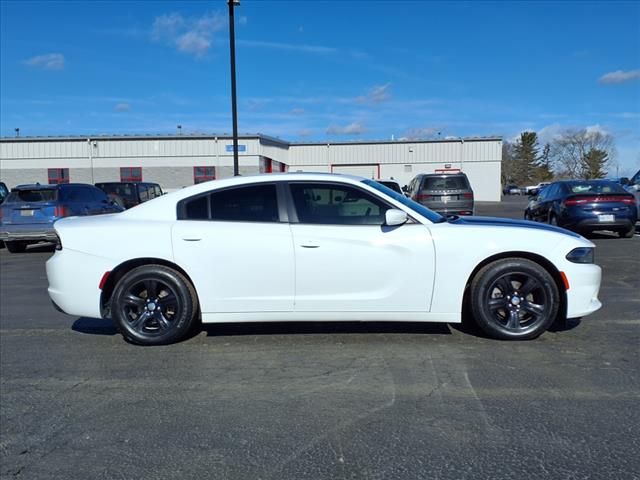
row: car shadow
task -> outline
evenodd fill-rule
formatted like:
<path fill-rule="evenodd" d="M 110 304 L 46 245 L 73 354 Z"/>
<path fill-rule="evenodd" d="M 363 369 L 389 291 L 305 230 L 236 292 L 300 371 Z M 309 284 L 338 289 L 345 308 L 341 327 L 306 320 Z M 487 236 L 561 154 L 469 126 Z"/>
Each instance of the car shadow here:
<path fill-rule="evenodd" d="M 81 317 L 74 322 L 71 328 L 74 331 L 86 334 L 99 335 L 116 335 L 118 332 L 113 323 L 110 319 L 102 319 Z"/>
<path fill-rule="evenodd" d="M 447 323 L 418 322 L 269 322 L 257 323 L 231 323 L 209 324 L 202 325 L 201 331 L 206 332 L 207 336 L 243 336 L 266 335 L 287 335 L 328 334 L 414 334 L 437 335 L 448 335 L 452 334 Z"/>

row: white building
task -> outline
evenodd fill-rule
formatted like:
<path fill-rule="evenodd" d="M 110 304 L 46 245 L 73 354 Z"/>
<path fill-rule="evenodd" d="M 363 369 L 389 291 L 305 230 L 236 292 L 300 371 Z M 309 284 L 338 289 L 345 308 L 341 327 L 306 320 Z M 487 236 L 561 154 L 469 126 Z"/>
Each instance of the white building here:
<path fill-rule="evenodd" d="M 172 190 L 203 181 L 231 176 L 233 172 L 233 149 L 231 135 L 192 135 L 63 137 L 42 137 L 0 138 L 0 179 L 10 187 L 25 183 L 128 181 L 142 180 L 159 183 L 165 190 Z M 407 184 L 416 174 L 459 169 L 467 174 L 478 201 L 500 201 L 502 138 L 463 138 L 452 140 L 418 141 L 380 141 L 293 143 L 263 135 L 240 135 L 239 142 L 239 162 L 241 174 L 264 173 L 279 171 L 317 171 L 351 173 L 371 178 L 394 178 L 402 185 Z"/>

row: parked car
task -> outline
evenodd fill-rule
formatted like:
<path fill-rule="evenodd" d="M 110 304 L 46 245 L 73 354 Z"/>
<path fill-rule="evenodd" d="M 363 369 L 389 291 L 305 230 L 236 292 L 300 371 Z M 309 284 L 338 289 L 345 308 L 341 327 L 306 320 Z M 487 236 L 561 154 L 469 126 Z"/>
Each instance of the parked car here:
<path fill-rule="evenodd" d="M 638 214 L 640 218 L 640 169 L 634 176 L 624 182 L 624 189 L 628 192 L 632 194 L 636 199 L 636 205 L 638 210 Z"/>
<path fill-rule="evenodd" d="M 2 204 L 8 195 L 9 193 L 9 191 L 5 183 L 4 182 L 0 182 L 0 204 Z"/>
<path fill-rule="evenodd" d="M 474 194 L 466 175 L 461 173 L 431 174 L 421 174 L 416 176 L 411 182 L 408 187 L 408 196 L 413 200 L 442 215 L 473 215 L 474 209 Z"/>
<path fill-rule="evenodd" d="M 157 183 L 143 182 L 99 182 L 94 185 L 105 192 L 110 199 L 114 201 L 125 209 L 128 209 L 147 201 L 163 195 L 162 189 Z"/>
<path fill-rule="evenodd" d="M 461 322 L 463 311 L 469 311 L 486 334 L 503 339 L 531 339 L 543 333 L 558 316 L 582 317 L 598 309 L 601 268 L 594 264 L 594 244 L 576 234 L 556 227 L 508 219 L 476 217 L 446 218 L 371 179 L 331 174 L 293 173 L 231 178 L 194 185 L 113 216 L 61 219 L 54 226 L 59 239 L 58 249 L 46 264 L 50 298 L 63 312 L 79 317 L 111 317 L 127 341 L 148 345 L 171 343 L 183 339 L 200 319 L 203 323 L 266 321 L 390 321 Z"/>
<path fill-rule="evenodd" d="M 525 213 L 533 220 L 552 224 L 583 233 L 599 230 L 610 230 L 618 232 L 620 236 L 629 238 L 634 235 L 638 211 L 635 198 L 620 185 L 614 182 L 605 180 L 592 180 L 590 181 L 562 181 L 553 183 L 542 190 L 538 196 L 532 199 Z"/>
<path fill-rule="evenodd" d="M 519 186 L 515 185 L 506 185 L 503 189 L 503 195 L 520 195 L 522 194 L 522 190 Z"/>
<path fill-rule="evenodd" d="M 0 208 L 0 240 L 4 241 L 9 252 L 14 253 L 22 252 L 26 249 L 27 245 L 44 241 L 53 241 L 57 239 L 53 226 L 56 221 L 63 217 L 93 215 L 120 212 L 122 208 L 110 201 L 102 191 L 92 185 L 82 184 L 70 184 L 48 185 L 33 184 L 14 187 Z"/>
<path fill-rule="evenodd" d="M 377 182 L 398 193 L 403 194 L 403 192 L 398 182 L 392 179 L 378 179 Z"/>

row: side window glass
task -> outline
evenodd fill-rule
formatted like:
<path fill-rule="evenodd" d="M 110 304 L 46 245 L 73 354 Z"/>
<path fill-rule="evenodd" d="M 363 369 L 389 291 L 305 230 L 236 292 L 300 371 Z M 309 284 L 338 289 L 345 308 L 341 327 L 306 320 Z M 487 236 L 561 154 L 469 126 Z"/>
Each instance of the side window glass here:
<path fill-rule="evenodd" d="M 141 202 L 144 202 L 150 199 L 148 193 L 148 189 L 147 185 L 139 184 L 138 187 L 139 194 L 139 198 Z"/>
<path fill-rule="evenodd" d="M 364 191 L 354 187 L 345 185 L 302 183 L 292 183 L 290 186 L 298 218 L 301 223 L 320 224 L 361 225 L 383 225 L 386 210 L 390 208 L 381 200 Z"/>
<path fill-rule="evenodd" d="M 108 198 L 106 194 L 101 189 L 97 188 L 90 188 L 91 194 L 95 202 L 108 202 Z"/>
<path fill-rule="evenodd" d="M 210 197 L 211 219 L 215 221 L 267 222 L 279 222 L 279 217 L 277 199 L 276 186 L 272 184 L 266 184 L 264 185 L 255 185 L 230 189 L 211 193 Z"/>
<path fill-rule="evenodd" d="M 205 195 L 197 198 L 186 201 L 184 209 L 184 219 L 191 220 L 209 220 L 209 196 Z"/>
<path fill-rule="evenodd" d="M 87 198 L 83 194 L 83 188 L 76 186 L 70 186 L 62 190 L 63 195 L 61 195 L 63 201 L 70 202 L 83 202 Z"/>

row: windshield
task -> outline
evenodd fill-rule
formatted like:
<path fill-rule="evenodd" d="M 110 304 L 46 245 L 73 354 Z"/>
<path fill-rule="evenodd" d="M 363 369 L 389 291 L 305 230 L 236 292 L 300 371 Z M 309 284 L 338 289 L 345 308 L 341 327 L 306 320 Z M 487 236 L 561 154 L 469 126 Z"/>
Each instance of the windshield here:
<path fill-rule="evenodd" d="M 363 183 L 381 192 L 399 202 L 434 223 L 441 223 L 446 221 L 445 217 L 404 196 L 385 186 L 380 184 L 381 183 L 371 180 L 362 180 Z"/>

